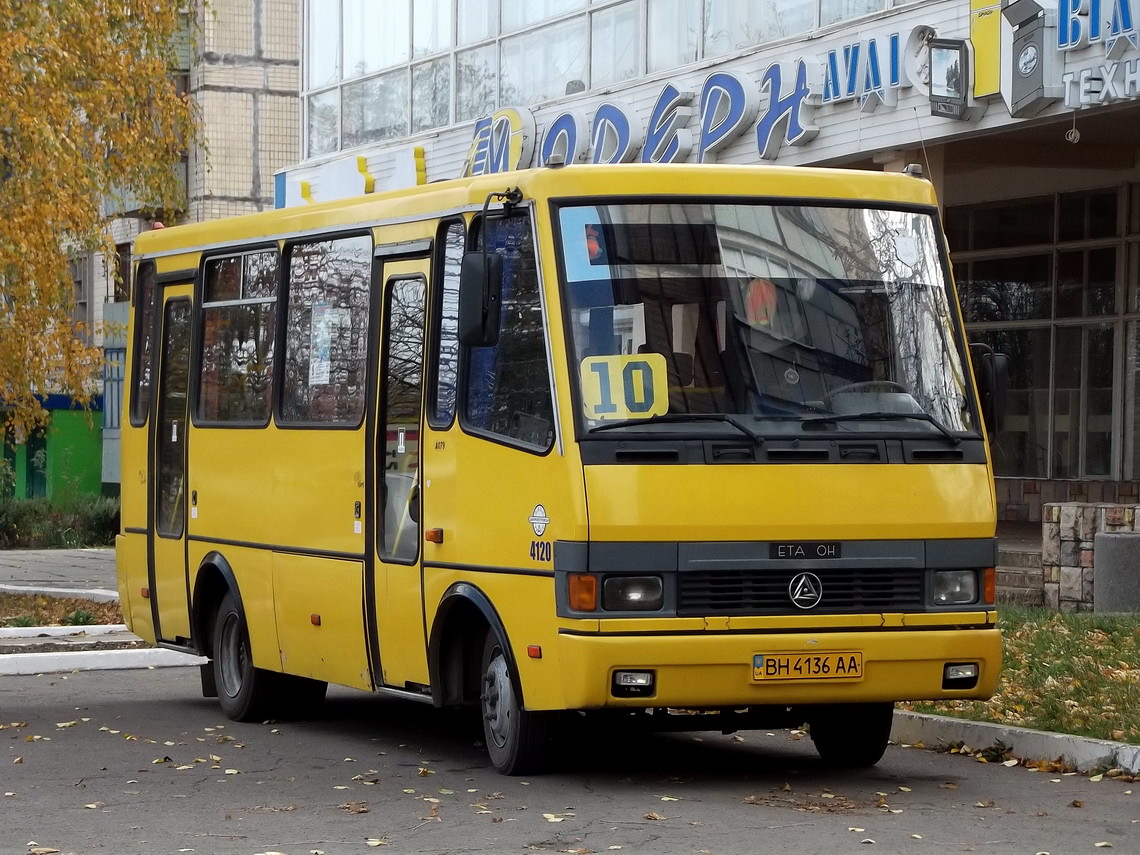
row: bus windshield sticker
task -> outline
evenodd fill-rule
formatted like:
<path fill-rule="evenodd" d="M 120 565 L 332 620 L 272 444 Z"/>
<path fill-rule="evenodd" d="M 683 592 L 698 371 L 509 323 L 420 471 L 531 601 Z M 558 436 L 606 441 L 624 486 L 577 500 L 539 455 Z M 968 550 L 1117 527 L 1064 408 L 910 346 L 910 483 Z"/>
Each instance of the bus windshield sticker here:
<path fill-rule="evenodd" d="M 668 410 L 668 369 L 665 355 L 658 353 L 643 353 L 587 357 L 580 362 L 580 382 L 586 419 L 594 420 L 647 418 L 666 414 Z"/>

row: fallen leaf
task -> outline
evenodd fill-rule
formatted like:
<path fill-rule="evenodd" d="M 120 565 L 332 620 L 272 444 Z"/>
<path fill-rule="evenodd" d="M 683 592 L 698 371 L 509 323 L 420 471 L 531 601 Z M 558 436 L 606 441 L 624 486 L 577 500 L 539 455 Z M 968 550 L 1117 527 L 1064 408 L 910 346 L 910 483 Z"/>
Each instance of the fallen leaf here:
<path fill-rule="evenodd" d="M 980 808 L 986 808 L 993 807 L 994 803 L 993 799 L 988 798 L 981 801 L 976 802 L 974 806 Z"/>
<path fill-rule="evenodd" d="M 404 790 L 403 788 L 403 793 L 408 794 L 415 794 L 416 790 L 412 788 L 405 788 Z"/>
<path fill-rule="evenodd" d="M 912 792 L 911 788 L 903 786 L 899 786 L 898 789 L 901 792 Z"/>
<path fill-rule="evenodd" d="M 668 819 L 664 816 L 654 812 L 644 814 L 644 818 L 648 820 L 659 821 Z"/>
<path fill-rule="evenodd" d="M 544 818 L 549 822 L 554 823 L 563 822 L 565 818 L 554 814 L 545 813 L 547 814 L 543 814 Z"/>
<path fill-rule="evenodd" d="M 1080 800 L 1074 800 L 1071 802 L 1071 806 L 1077 808 L 1084 808 L 1084 802 Z"/>
<path fill-rule="evenodd" d="M 99 801 L 83 805 L 85 809 L 99 809 L 105 806 L 106 803 Z"/>
<path fill-rule="evenodd" d="M 1106 841 L 1098 842 L 1095 845 L 1096 848 L 1112 848 L 1113 844 Z"/>
<path fill-rule="evenodd" d="M 454 794 L 454 790 L 446 788 L 440 788 L 439 791 L 440 794 L 449 795 Z"/>
<path fill-rule="evenodd" d="M 344 762 L 355 762 L 357 761 L 353 758 L 349 757 L 345 757 L 343 761 Z"/>
<path fill-rule="evenodd" d="M 13 759 L 13 763 L 16 764 L 20 764 L 24 763 L 24 758 L 20 756 L 18 756 Z"/>
<path fill-rule="evenodd" d="M 860 833 L 865 832 L 865 828 L 859 827 L 848 827 L 848 831 L 851 832 Z"/>
<path fill-rule="evenodd" d="M 924 838 L 921 835 L 917 834 L 913 834 L 910 836 L 914 839 L 918 839 L 920 840 Z"/>
<path fill-rule="evenodd" d="M 356 814 L 363 814 L 369 812 L 369 808 L 364 803 L 352 801 L 338 806 L 347 813 Z"/>
<path fill-rule="evenodd" d="M 863 844 L 875 844 L 875 840 L 870 838 L 866 838 L 860 841 Z"/>
<path fill-rule="evenodd" d="M 224 774 L 229 775 L 235 775 L 240 774 L 240 770 L 232 768 L 224 769 Z"/>
<path fill-rule="evenodd" d="M 947 782 L 939 786 L 942 788 L 950 790 L 954 790 L 959 788 L 955 782 Z"/>
<path fill-rule="evenodd" d="M 56 848 L 35 846 L 29 849 L 30 855 L 53 855 L 53 853 L 58 853 L 61 851 Z"/>
<path fill-rule="evenodd" d="M 1016 759 L 1012 759 L 1005 761 L 1001 764 L 1006 767 L 1013 767 L 1018 765 L 1019 761 Z"/>
<path fill-rule="evenodd" d="M 422 777 L 430 775 L 435 774 L 434 770 L 429 769 L 425 767 L 418 767 L 417 775 Z"/>
<path fill-rule="evenodd" d="M 391 841 L 387 838 L 367 838 L 365 842 L 368 847 L 375 847 L 391 845 Z"/>
<path fill-rule="evenodd" d="M 60 722 L 56 723 L 56 727 L 61 729 L 68 728 L 72 727 L 78 724 L 78 720 L 71 721 L 65 722 Z"/>
<path fill-rule="evenodd" d="M 345 785 L 336 785 L 332 788 L 335 790 L 347 790 L 351 788 Z"/>
<path fill-rule="evenodd" d="M 1104 774 L 1098 774 L 1090 777 L 1089 780 L 1091 782 L 1099 782 L 1104 779 Z"/>
<path fill-rule="evenodd" d="M 675 802 L 680 800 L 679 798 L 668 796 L 662 796 L 660 800 L 667 802 Z"/>

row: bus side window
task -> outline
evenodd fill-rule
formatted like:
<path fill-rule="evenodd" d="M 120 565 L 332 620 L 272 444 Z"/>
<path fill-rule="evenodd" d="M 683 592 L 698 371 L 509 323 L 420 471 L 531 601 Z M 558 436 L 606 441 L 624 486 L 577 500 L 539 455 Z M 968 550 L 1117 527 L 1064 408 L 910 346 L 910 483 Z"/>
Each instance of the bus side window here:
<path fill-rule="evenodd" d="M 529 216 L 524 213 L 488 221 L 488 251 L 498 253 L 503 259 L 503 277 L 500 310 L 500 334 L 497 344 L 486 347 L 473 347 L 467 349 L 463 414 L 463 427 L 476 432 L 501 436 L 510 442 L 546 452 L 554 441 L 553 405 L 536 259 Z"/>
<path fill-rule="evenodd" d="M 455 416 L 459 370 L 458 303 L 460 267 L 465 245 L 466 235 L 463 221 L 452 221 L 443 226 L 440 252 L 435 266 L 434 279 L 432 346 L 436 354 L 432 367 L 434 376 L 428 386 L 432 390 L 428 408 L 428 421 L 433 428 L 444 429 L 449 428 Z"/>
<path fill-rule="evenodd" d="M 155 284 L 156 278 L 154 261 L 140 262 L 136 272 L 134 287 L 134 351 L 130 414 L 132 424 L 138 426 L 145 423 L 150 406 L 152 387 Z"/>
<path fill-rule="evenodd" d="M 281 420 L 287 423 L 322 423 L 358 427 L 363 419 L 366 383 L 372 243 L 370 235 L 298 243 L 289 248 L 286 324 Z"/>

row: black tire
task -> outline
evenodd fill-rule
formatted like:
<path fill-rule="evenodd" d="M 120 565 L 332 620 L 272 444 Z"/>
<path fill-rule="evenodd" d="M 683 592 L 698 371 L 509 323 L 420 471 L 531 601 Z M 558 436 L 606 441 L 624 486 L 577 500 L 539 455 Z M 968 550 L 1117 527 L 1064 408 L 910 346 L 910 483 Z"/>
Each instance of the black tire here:
<path fill-rule="evenodd" d="M 263 721 L 278 702 L 279 675 L 253 666 L 252 654 L 245 617 L 232 592 L 227 592 L 220 605 L 216 617 L 213 639 L 214 671 L 219 703 L 228 717 L 236 721 Z"/>
<path fill-rule="evenodd" d="M 511 662 L 493 631 L 488 633 L 482 658 L 480 705 L 485 741 L 493 766 L 504 775 L 518 775 L 539 772 L 547 766 L 551 758 L 557 720 L 556 713 L 527 711 L 523 707 L 515 687 L 517 678 Z"/>
<path fill-rule="evenodd" d="M 888 744 L 893 716 L 893 702 L 862 704 L 842 704 L 816 708 L 808 718 L 809 730 L 817 751 L 824 762 L 831 766 L 851 768 L 874 766 L 882 757 Z"/>

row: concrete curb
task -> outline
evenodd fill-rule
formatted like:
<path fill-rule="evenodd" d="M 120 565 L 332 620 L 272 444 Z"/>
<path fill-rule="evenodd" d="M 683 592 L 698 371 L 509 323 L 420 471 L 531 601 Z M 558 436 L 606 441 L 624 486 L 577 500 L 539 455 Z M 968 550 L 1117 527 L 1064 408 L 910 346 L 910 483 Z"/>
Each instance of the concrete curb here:
<path fill-rule="evenodd" d="M 0 592 L 18 595 L 39 596 L 45 596 L 61 598 L 76 598 L 90 600 L 96 602 L 115 602 L 119 600 L 118 592 L 107 589 L 88 589 L 50 588 L 34 586 L 19 586 L 4 584 L 0 584 Z"/>
<path fill-rule="evenodd" d="M 1000 741 L 1011 749 L 1012 755 L 1020 759 L 1053 761 L 1057 759 L 1081 772 L 1106 768 L 1119 768 L 1129 775 L 1140 774 L 1140 745 L 1136 745 L 1092 739 L 1070 735 L 896 710 L 891 735 L 891 740 L 898 744 L 922 743 L 926 748 L 948 747 L 952 743 L 963 743 L 975 749 L 987 748 Z"/>
<path fill-rule="evenodd" d="M 18 638 L 61 637 L 84 635 L 92 637 L 110 634 L 129 632 L 124 624 L 114 625 L 107 625 L 93 624 L 91 625 L 46 626 L 28 627 L 0 627 L 0 639 Z"/>
<path fill-rule="evenodd" d="M 160 667 L 182 667 L 202 664 L 208 661 L 201 657 L 162 648 L 142 648 L 138 649 L 61 652 L 13 653 L 0 656 L 0 675 L 26 675 L 95 670 L 121 670 Z"/>

